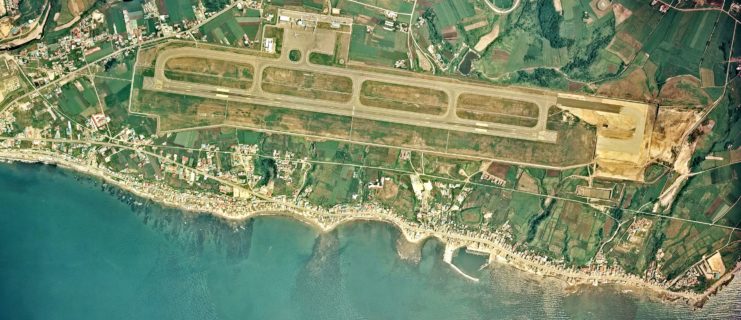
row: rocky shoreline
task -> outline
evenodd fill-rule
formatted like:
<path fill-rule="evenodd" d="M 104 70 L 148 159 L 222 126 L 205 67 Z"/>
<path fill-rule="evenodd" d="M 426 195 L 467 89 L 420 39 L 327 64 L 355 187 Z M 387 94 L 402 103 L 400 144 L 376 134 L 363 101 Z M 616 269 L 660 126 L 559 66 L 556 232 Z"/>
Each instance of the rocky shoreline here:
<path fill-rule="evenodd" d="M 260 202 L 241 212 L 225 212 L 212 205 L 195 206 L 186 202 L 176 202 L 123 181 L 99 168 L 80 163 L 38 150 L 18 150 L 0 149 L 0 161 L 30 163 L 39 163 L 56 166 L 92 177 L 101 179 L 104 183 L 113 187 L 101 186 L 105 190 L 115 193 L 120 199 L 131 206 L 139 205 L 137 198 L 152 201 L 159 205 L 189 212 L 210 214 L 227 222 L 237 222 L 261 216 L 286 216 L 302 222 L 316 229 L 321 233 L 328 233 L 344 223 L 356 221 L 376 221 L 388 223 L 395 226 L 400 232 L 407 243 L 397 248 L 400 258 L 414 262 L 419 260 L 420 243 L 431 237 L 437 238 L 447 247 L 455 244 L 459 248 L 473 243 L 479 247 L 473 249 L 489 255 L 489 265 L 498 262 L 541 277 L 552 277 L 564 282 L 568 291 L 575 290 L 598 283 L 615 285 L 627 289 L 623 291 L 640 291 L 665 302 L 681 302 L 700 309 L 709 298 L 730 282 L 739 271 L 739 267 L 728 273 L 709 289 L 702 293 L 674 292 L 636 277 L 615 276 L 611 277 L 592 275 L 571 269 L 564 269 L 526 259 L 521 253 L 513 252 L 489 239 L 474 239 L 465 235 L 449 234 L 414 226 L 409 223 L 391 215 L 374 212 L 352 212 L 339 214 L 313 215 L 309 211 L 301 212 L 292 207 L 274 203 Z M 215 197 L 204 201 L 230 201 L 224 197 Z M 116 189 L 124 191 L 119 193 Z"/>

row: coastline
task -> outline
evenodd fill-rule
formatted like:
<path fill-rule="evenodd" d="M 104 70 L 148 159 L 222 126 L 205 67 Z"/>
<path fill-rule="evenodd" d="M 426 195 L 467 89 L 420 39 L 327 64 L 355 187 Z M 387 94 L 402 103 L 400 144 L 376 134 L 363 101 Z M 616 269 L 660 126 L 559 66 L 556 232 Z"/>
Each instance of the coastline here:
<path fill-rule="evenodd" d="M 700 309 L 706 301 L 731 281 L 740 270 L 739 266 L 726 274 L 712 286 L 702 293 L 676 292 L 646 281 L 636 276 L 608 275 L 595 275 L 572 269 L 561 268 L 543 261 L 532 260 L 524 253 L 511 250 L 494 239 L 483 239 L 455 233 L 430 230 L 401 219 L 386 212 L 360 212 L 330 211 L 320 214 L 310 209 L 299 211 L 294 207 L 284 204 L 256 199 L 237 199 L 226 196 L 198 196 L 186 190 L 176 190 L 164 185 L 151 185 L 147 183 L 134 183 L 122 179 L 124 175 L 83 163 L 78 159 L 39 150 L 0 149 L 0 161 L 5 162 L 37 163 L 53 165 L 75 172 L 100 179 L 104 182 L 141 198 L 150 200 L 164 206 L 194 213 L 206 213 L 229 222 L 237 222 L 263 216 L 285 216 L 301 222 L 321 233 L 327 233 L 346 223 L 367 221 L 388 223 L 398 229 L 409 244 L 418 246 L 429 238 L 436 237 L 449 251 L 464 247 L 490 256 L 488 265 L 498 262 L 528 273 L 540 276 L 535 278 L 555 278 L 566 284 L 567 290 L 580 290 L 579 288 L 600 284 L 608 284 L 623 288 L 627 291 L 638 291 L 666 302 L 682 302 Z M 239 212 L 227 212 L 214 202 L 222 202 L 247 207 Z M 162 195 L 178 193 L 175 200 Z"/>

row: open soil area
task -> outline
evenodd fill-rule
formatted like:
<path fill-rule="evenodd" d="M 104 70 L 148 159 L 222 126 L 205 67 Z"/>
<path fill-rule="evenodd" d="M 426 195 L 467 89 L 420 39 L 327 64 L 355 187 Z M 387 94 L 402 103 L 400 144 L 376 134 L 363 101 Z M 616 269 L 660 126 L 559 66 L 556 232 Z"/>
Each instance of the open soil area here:
<path fill-rule="evenodd" d="M 263 90 L 272 93 L 289 95 L 299 97 L 340 102 L 346 102 L 350 100 L 352 96 L 352 80 L 347 77 L 337 76 L 313 72 L 286 69 L 271 67 L 267 67 L 263 73 L 263 80 L 261 84 Z"/>
<path fill-rule="evenodd" d="M 644 101 L 651 99 L 651 94 L 647 84 L 648 80 L 645 73 L 642 69 L 636 69 L 623 78 L 619 80 L 611 82 L 607 82 L 599 86 L 597 90 L 598 94 L 616 98 L 619 98 Z"/>
<path fill-rule="evenodd" d="M 448 99 L 447 94 L 441 91 L 426 88 L 416 87 L 373 81 L 366 81 L 362 84 L 360 100 L 364 105 L 374 107 L 427 114 L 438 115 L 444 114 L 447 110 L 448 106 Z"/>
<path fill-rule="evenodd" d="M 166 66 L 165 74 L 167 78 L 172 80 L 221 86 L 238 89 L 248 89 L 252 86 L 254 70 L 253 65 L 246 63 L 238 63 L 194 57 L 185 57 L 181 58 L 174 58 L 167 61 Z"/>
<path fill-rule="evenodd" d="M 680 77 L 675 77 L 670 79 L 663 85 L 659 94 L 659 98 L 663 101 L 664 104 L 687 105 L 700 105 L 705 106 L 712 102 L 712 98 L 701 88 L 702 85 L 700 80 L 691 76 L 682 76 Z"/>
<path fill-rule="evenodd" d="M 182 57 L 178 58 L 173 58 L 168 60 L 165 65 L 167 70 L 176 71 L 181 71 L 195 73 L 225 77 L 244 79 L 252 79 L 254 73 L 254 69 L 252 65 L 248 63 L 238 63 L 227 61 L 193 57 Z"/>
<path fill-rule="evenodd" d="M 464 119 L 516 125 L 531 127 L 536 125 L 539 112 L 538 106 L 533 103 L 473 94 L 460 94 L 456 107 L 456 114 L 460 117 Z"/>

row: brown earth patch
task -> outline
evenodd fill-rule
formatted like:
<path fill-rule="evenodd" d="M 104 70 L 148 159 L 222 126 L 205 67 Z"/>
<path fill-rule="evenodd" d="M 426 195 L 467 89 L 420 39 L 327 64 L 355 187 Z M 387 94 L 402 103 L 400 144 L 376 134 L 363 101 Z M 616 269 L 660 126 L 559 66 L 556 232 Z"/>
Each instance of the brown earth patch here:
<path fill-rule="evenodd" d="M 510 53 L 506 51 L 499 49 L 493 49 L 491 55 L 491 59 L 496 62 L 508 61 Z"/>
<path fill-rule="evenodd" d="M 633 59 L 638 51 L 642 46 L 642 44 L 628 33 L 629 32 L 621 31 L 616 34 L 616 35 L 608 47 L 609 50 L 619 56 L 623 62 L 628 63 Z"/>
<path fill-rule="evenodd" d="M 617 26 L 626 20 L 632 15 L 632 11 L 631 11 L 620 4 L 618 3 L 617 3 L 612 5 L 613 13 L 615 14 L 616 24 Z"/>
<path fill-rule="evenodd" d="M 700 72 L 701 78 L 702 87 L 711 87 L 715 86 L 714 75 L 712 69 L 704 68 L 700 68 Z"/>
<path fill-rule="evenodd" d="M 235 78 L 243 78 L 252 79 L 254 72 L 254 67 L 248 63 L 240 63 L 196 57 L 182 57 L 180 58 L 173 58 L 166 61 L 165 68 L 168 70 L 180 71 L 204 74 Z"/>
<path fill-rule="evenodd" d="M 475 94 L 461 94 L 458 99 L 456 109 L 456 114 L 460 117 L 464 119 L 516 125 L 531 127 L 536 125 L 539 112 L 538 106 L 533 103 L 522 101 L 499 98 Z"/>
<path fill-rule="evenodd" d="M 651 99 L 651 95 L 648 87 L 647 86 L 647 78 L 645 72 L 641 69 L 636 69 L 620 80 L 612 81 L 604 83 L 598 87 L 597 94 L 611 97 L 635 100 L 647 101 Z"/>
<path fill-rule="evenodd" d="M 698 115 L 696 112 L 689 110 L 679 110 L 667 108 L 659 108 L 658 114 L 654 124 L 654 130 L 651 139 L 650 158 L 670 163 L 674 160 L 673 148 L 685 133 L 697 119 Z"/>
<path fill-rule="evenodd" d="M 701 89 L 702 85 L 700 80 L 691 76 L 681 76 L 677 77 L 671 78 L 662 86 L 659 96 L 663 104 L 692 105 L 706 105 L 712 101 L 712 99 L 705 91 Z"/>
<path fill-rule="evenodd" d="M 385 180 L 383 188 L 379 189 L 376 189 L 375 195 L 379 198 L 383 200 L 386 200 L 394 198 L 398 193 L 399 186 L 392 180 Z"/>
<path fill-rule="evenodd" d="M 269 67 L 264 70 L 263 74 L 262 89 L 268 92 L 307 98 L 343 102 L 349 101 L 352 96 L 352 80 L 347 77 L 304 71 Z"/>
<path fill-rule="evenodd" d="M 524 170 L 518 181 L 517 188 L 517 190 L 519 190 L 531 192 L 539 192 L 539 189 L 537 181 L 525 171 Z"/>
<path fill-rule="evenodd" d="M 443 91 L 426 88 L 409 86 L 368 80 L 362 83 L 360 99 L 361 103 L 367 106 L 374 107 L 427 114 L 439 115 L 445 113 L 448 107 L 448 95 Z"/>

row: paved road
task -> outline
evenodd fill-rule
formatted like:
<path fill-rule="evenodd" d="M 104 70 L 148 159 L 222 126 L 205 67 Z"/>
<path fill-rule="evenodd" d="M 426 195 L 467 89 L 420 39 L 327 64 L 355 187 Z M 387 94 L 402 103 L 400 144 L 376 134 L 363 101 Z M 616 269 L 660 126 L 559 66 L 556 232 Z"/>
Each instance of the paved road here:
<path fill-rule="evenodd" d="M 389 74 L 308 64 L 305 60 L 298 62 L 291 62 L 285 54 L 277 59 L 199 48 L 188 47 L 165 50 L 157 58 L 154 78 L 145 83 L 145 89 L 211 98 L 259 104 L 270 106 L 317 112 L 433 128 L 548 142 L 556 142 L 556 132 L 545 130 L 548 108 L 556 103 L 555 94 L 526 92 L 515 89 L 464 83 L 454 83 Z M 349 102 L 336 102 L 269 93 L 262 90 L 261 83 L 264 70 L 269 67 L 282 68 L 347 77 L 353 81 L 352 98 Z M 168 60 L 180 57 L 202 57 L 233 62 L 249 63 L 254 66 L 255 72 L 252 87 L 246 90 L 220 87 L 211 85 L 171 80 L 165 77 L 165 65 Z M 443 115 L 429 115 L 367 106 L 360 103 L 360 90 L 363 82 L 368 80 L 413 86 L 444 91 L 448 97 L 448 109 Z M 480 94 L 535 103 L 539 108 L 538 124 L 533 128 L 462 119 L 457 116 L 455 110 L 458 96 L 464 93 Z M 291 50 L 284 47 L 284 51 Z"/>

